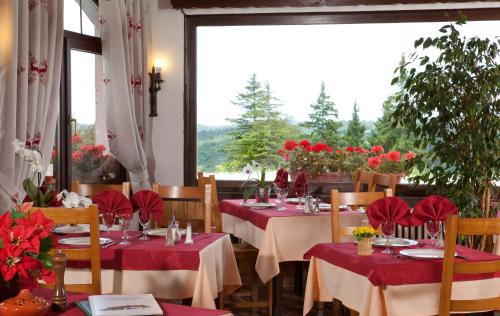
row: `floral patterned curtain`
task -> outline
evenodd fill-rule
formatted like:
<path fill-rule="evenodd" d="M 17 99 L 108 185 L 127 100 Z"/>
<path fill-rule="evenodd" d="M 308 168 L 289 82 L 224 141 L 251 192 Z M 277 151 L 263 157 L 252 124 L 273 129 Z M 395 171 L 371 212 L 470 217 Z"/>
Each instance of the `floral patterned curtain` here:
<path fill-rule="evenodd" d="M 150 17 L 148 7 L 148 1 L 137 1 L 115 0 L 113 1 L 100 1 L 100 17 L 104 76 L 104 97 L 106 108 L 106 118 L 110 150 L 120 162 L 129 172 L 133 192 L 151 187 L 149 180 L 153 180 L 154 164 L 154 159 L 152 147 L 152 120 L 149 116 L 149 96 L 148 55 L 150 43 Z"/>
<path fill-rule="evenodd" d="M 13 195 L 22 191 L 22 180 L 33 175 L 27 164 L 22 158 L 14 154 L 14 149 L 11 143 L 16 138 L 22 141 L 26 141 L 26 147 L 37 146 L 42 154 L 43 166 L 47 167 L 49 162 L 54 141 L 59 105 L 60 79 L 63 42 L 63 1 L 35 0 L 0 0 L 0 159 L 0 213 L 4 211 L 11 206 L 9 195 Z"/>

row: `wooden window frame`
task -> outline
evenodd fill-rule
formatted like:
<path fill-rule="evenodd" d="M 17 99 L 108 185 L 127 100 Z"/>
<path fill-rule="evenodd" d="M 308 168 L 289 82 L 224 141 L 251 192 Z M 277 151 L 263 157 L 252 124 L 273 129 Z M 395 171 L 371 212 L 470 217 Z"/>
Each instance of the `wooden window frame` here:
<path fill-rule="evenodd" d="M 260 25 L 308 25 L 331 24 L 380 23 L 429 22 L 447 22 L 456 20 L 457 15 L 461 12 L 467 15 L 470 21 L 500 20 L 500 8 L 487 8 L 484 9 L 421 10 L 391 11 L 375 11 L 323 13 L 301 13 L 291 14 L 287 13 L 265 14 L 238 14 L 216 15 L 186 15 L 184 29 L 185 40 L 184 81 L 184 185 L 193 185 L 197 183 L 196 177 L 197 155 L 197 129 L 196 70 L 197 39 L 196 28 L 202 26 L 237 26 Z M 236 197 L 241 189 L 237 188 L 243 181 L 223 181 L 218 181 L 221 188 L 218 192 L 225 197 Z M 407 188 L 399 192 L 409 195 L 415 194 L 409 186 L 402 186 Z M 197 2 L 180 0 L 175 2 Z M 222 1 L 205 1 L 209 2 L 224 2 Z"/>

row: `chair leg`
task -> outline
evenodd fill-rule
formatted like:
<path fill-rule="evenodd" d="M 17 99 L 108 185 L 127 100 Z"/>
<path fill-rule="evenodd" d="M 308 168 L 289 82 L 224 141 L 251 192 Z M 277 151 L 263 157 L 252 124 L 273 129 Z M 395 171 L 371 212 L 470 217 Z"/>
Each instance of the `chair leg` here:
<path fill-rule="evenodd" d="M 223 291 L 219 293 L 218 302 L 218 308 L 222 310 L 223 308 L 224 310 L 224 295 L 225 295 Z"/>
<path fill-rule="evenodd" d="M 343 310 L 342 305 L 340 301 L 336 299 L 334 299 L 332 303 L 332 307 L 333 315 L 343 316 Z"/>
<path fill-rule="evenodd" d="M 268 315 L 271 316 L 273 315 L 273 286 L 272 281 L 268 281 L 267 288 L 268 286 Z"/>
<path fill-rule="evenodd" d="M 378 289 L 379 289 L 379 293 L 381 304 L 382 314 L 383 316 L 387 316 L 387 309 L 385 297 L 384 292 L 384 286 L 379 286 Z"/>

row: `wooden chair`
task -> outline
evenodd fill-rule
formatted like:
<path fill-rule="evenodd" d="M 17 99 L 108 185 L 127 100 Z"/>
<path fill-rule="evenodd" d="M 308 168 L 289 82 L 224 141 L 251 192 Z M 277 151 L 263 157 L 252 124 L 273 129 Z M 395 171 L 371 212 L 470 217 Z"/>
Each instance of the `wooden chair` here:
<path fill-rule="evenodd" d="M 399 181 L 400 177 L 400 176 L 393 174 L 374 174 L 373 177 L 371 185 L 369 187 L 369 192 L 373 192 L 376 191 L 377 186 L 381 186 L 382 187 L 391 189 L 394 195 L 396 195 L 396 187 Z"/>
<path fill-rule="evenodd" d="M 101 294 L 101 273 L 100 250 L 99 227 L 99 218 L 97 205 L 92 205 L 87 208 L 37 208 L 29 213 L 39 210 L 43 213 L 46 218 L 53 220 L 55 225 L 68 224 L 90 224 L 90 248 L 66 249 L 62 250 L 68 260 L 90 261 L 91 269 L 91 274 L 92 284 L 65 284 L 66 291 L 88 293 L 97 295 Z"/>
<path fill-rule="evenodd" d="M 332 214 L 331 218 L 332 224 L 332 241 L 339 244 L 341 236 L 352 236 L 352 232 L 355 227 L 340 227 L 340 217 L 339 213 L 340 205 L 355 206 L 367 206 L 373 202 L 381 198 L 393 196 L 391 190 L 387 189 L 383 192 L 345 192 L 341 193 L 335 189 L 331 191 L 331 210 Z"/>
<path fill-rule="evenodd" d="M 71 191 L 87 197 L 91 197 L 100 193 L 104 191 L 109 190 L 121 192 L 130 200 L 130 193 L 131 189 L 130 182 L 124 182 L 121 184 L 83 184 L 76 180 L 72 182 Z"/>
<path fill-rule="evenodd" d="M 269 315 L 272 315 L 272 281 L 268 282 L 267 287 L 267 300 L 263 301 L 259 301 L 259 285 L 261 283 L 255 271 L 255 264 L 258 254 L 258 249 L 246 243 L 233 243 L 233 248 L 243 283 L 250 284 L 251 288 L 250 293 L 251 301 L 248 301 L 234 295 L 233 296 L 232 308 L 263 308 L 267 307 Z M 215 175 L 204 176 L 203 172 L 198 172 L 198 182 L 200 190 L 208 185 L 211 187 L 211 197 L 210 202 L 206 201 L 210 206 L 212 222 L 212 231 L 217 232 L 222 232 L 222 222 L 218 199 L 218 193 Z M 222 292 L 220 296 L 220 308 L 224 308 L 224 296 Z M 208 193 L 205 188 L 205 200 Z"/>
<path fill-rule="evenodd" d="M 187 222 L 191 222 L 194 231 L 211 232 L 211 203 L 208 199 L 208 207 L 203 199 L 206 196 L 211 198 L 212 195 L 210 191 L 205 194 L 205 190 L 198 186 L 162 186 L 157 183 L 153 183 L 153 191 L 159 194 L 164 201 L 164 216 L 161 222 L 156 224 L 160 227 L 166 227 L 173 217 L 174 215 L 181 227 L 185 227 Z M 211 191 L 211 185 L 207 188 L 206 189 Z"/>
<path fill-rule="evenodd" d="M 363 184 L 367 184 L 368 188 L 367 192 L 374 192 L 375 190 L 375 186 L 373 185 L 373 181 L 374 173 L 366 171 L 359 170 L 355 173 L 354 178 L 354 192 L 361 192 L 362 183 Z"/>
<path fill-rule="evenodd" d="M 452 215 L 448 217 L 446 224 L 445 247 L 445 254 L 443 262 L 442 277 L 439 312 L 440 316 L 450 315 L 450 312 L 467 312 L 491 310 L 496 310 L 500 309 L 500 296 L 485 299 L 471 300 L 451 300 L 453 274 L 471 274 L 492 273 L 500 271 L 500 260 L 484 262 L 455 262 L 455 255 L 456 243 L 458 235 L 496 235 L 500 234 L 500 218 L 460 218 L 456 215 Z"/>

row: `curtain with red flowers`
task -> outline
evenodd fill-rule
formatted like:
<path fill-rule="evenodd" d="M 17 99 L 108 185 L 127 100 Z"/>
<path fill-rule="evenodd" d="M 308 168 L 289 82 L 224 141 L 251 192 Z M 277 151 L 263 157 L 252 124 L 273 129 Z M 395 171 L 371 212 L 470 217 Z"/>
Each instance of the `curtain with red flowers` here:
<path fill-rule="evenodd" d="M 148 55 L 150 43 L 150 18 L 148 6 L 148 1 L 135 1 L 118 0 L 114 1 L 100 1 L 100 11 L 101 37 L 102 41 L 104 97 L 106 108 L 106 118 L 110 150 L 120 162 L 129 172 L 133 192 L 143 189 L 151 188 L 149 180 L 153 180 L 154 164 L 154 159 L 152 147 L 152 120 L 149 116 L 148 65 Z"/>
<path fill-rule="evenodd" d="M 18 139 L 26 143 L 26 147 L 38 148 L 42 156 L 43 166 L 47 167 L 50 159 L 53 145 L 59 106 L 59 94 L 63 38 L 63 1 L 33 0 L 0 0 L 0 162 L 0 213 L 11 207 L 10 196 L 22 192 L 22 180 L 33 175 L 27 164 L 19 155 L 15 155 L 11 142 Z"/>

